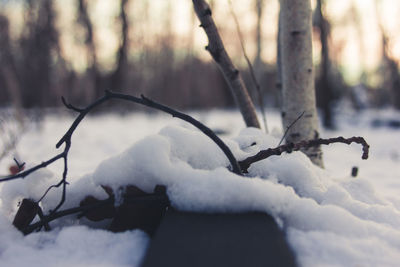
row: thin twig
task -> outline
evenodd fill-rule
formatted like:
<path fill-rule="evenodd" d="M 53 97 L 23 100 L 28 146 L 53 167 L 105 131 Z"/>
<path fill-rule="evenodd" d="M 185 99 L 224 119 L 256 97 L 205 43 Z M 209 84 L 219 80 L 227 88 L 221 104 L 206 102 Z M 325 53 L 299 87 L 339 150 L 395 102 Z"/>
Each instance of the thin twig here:
<path fill-rule="evenodd" d="M 279 146 L 275 148 L 270 148 L 259 152 L 255 155 L 247 158 L 239 162 L 239 164 L 243 172 L 246 173 L 251 164 L 262 160 L 274 155 L 280 155 L 284 152 L 290 153 L 293 151 L 297 151 L 303 148 L 307 148 L 322 145 L 328 145 L 334 143 L 344 143 L 346 144 L 357 143 L 362 145 L 363 153 L 361 158 L 365 160 L 368 159 L 369 150 L 369 146 L 363 137 L 353 137 L 349 138 L 339 137 L 334 138 L 324 139 L 319 138 L 307 141 L 302 141 L 296 144 L 292 143 L 287 144 Z"/>
<path fill-rule="evenodd" d="M 25 162 L 20 163 L 15 157 L 13 159 L 17 166 L 19 171 L 21 171 L 23 168 L 25 164 Z"/>
<path fill-rule="evenodd" d="M 78 112 L 78 113 L 84 111 L 81 109 L 76 107 L 71 104 L 66 102 L 65 98 L 62 96 L 61 98 L 62 102 L 67 108 L 72 110 Z"/>
<path fill-rule="evenodd" d="M 264 127 L 266 132 L 268 133 L 267 121 L 266 118 L 265 111 L 265 107 L 260 85 L 258 81 L 257 80 L 254 70 L 245 48 L 244 40 L 240 26 L 240 24 L 236 15 L 233 8 L 233 4 L 231 0 L 228 0 L 229 5 L 231 14 L 234 19 L 235 24 L 244 58 L 246 60 L 254 87 L 256 88 L 257 96 L 261 113 L 262 115 Z"/>
<path fill-rule="evenodd" d="M 279 147 L 285 138 L 287 134 L 290 129 L 296 122 L 300 120 L 305 113 L 305 111 L 303 111 L 292 123 L 288 126 L 287 127 L 284 134 L 281 139 L 278 145 Z"/>

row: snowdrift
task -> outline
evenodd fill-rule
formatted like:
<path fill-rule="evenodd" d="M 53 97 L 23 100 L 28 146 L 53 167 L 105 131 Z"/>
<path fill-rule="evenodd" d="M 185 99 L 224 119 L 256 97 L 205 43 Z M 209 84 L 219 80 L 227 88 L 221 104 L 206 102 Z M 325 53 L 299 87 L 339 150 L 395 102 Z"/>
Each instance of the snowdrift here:
<path fill-rule="evenodd" d="M 305 155 L 300 152 L 275 156 L 253 164 L 245 178 L 228 171 L 229 162 L 220 149 L 205 135 L 192 127 L 167 126 L 157 134 L 146 137 L 119 155 L 110 158 L 102 162 L 93 173 L 84 176 L 70 184 L 67 190 L 67 201 L 63 208 L 78 206 L 80 201 L 88 194 L 104 199 L 108 197 L 100 185 L 112 186 L 116 195 L 121 194 L 120 187 L 132 183 L 150 194 L 156 185 L 165 185 L 173 207 L 183 211 L 196 211 L 209 213 L 258 211 L 270 213 L 285 231 L 301 266 L 397 266 L 400 259 L 400 210 L 377 193 L 369 182 L 362 178 L 332 178 L 330 173 L 313 165 Z M 47 170 L 41 170 L 22 180 L 17 180 L 4 184 L 0 196 L 2 203 L 0 217 L 0 261 L 7 266 L 16 266 L 28 262 L 36 266 L 64 266 L 77 265 L 116 266 L 139 265 L 149 241 L 144 233 L 136 230 L 114 235 L 101 229 L 102 224 L 96 224 L 70 216 L 51 224 L 60 227 L 50 233 L 40 232 L 24 237 L 11 226 L 12 217 L 16 211 L 18 201 L 25 197 L 38 199 L 48 187 L 60 178 Z M 239 161 L 264 149 L 277 146 L 279 139 L 252 128 L 243 130 L 237 137 L 224 140 Z M 55 207 L 60 197 L 60 191 L 54 190 L 41 203 L 45 212 Z M 84 225 L 100 228 L 95 230 Z"/>

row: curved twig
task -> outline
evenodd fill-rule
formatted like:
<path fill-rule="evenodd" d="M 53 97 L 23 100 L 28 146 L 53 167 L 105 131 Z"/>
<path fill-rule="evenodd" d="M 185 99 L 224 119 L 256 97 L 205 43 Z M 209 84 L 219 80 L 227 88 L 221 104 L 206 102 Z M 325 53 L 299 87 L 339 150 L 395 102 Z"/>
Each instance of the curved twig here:
<path fill-rule="evenodd" d="M 270 148 L 259 152 L 255 155 L 247 158 L 239 162 L 242 172 L 247 173 L 248 169 L 250 165 L 258 161 L 260 161 L 274 155 L 280 155 L 284 152 L 290 153 L 293 151 L 297 151 L 303 148 L 307 148 L 322 145 L 328 145 L 334 143 L 343 143 L 347 144 L 356 143 L 361 144 L 363 150 L 362 159 L 368 159 L 369 150 L 369 146 L 363 137 L 353 137 L 349 138 L 339 137 L 335 137 L 337 138 L 321 139 L 322 138 L 306 141 L 302 141 L 296 144 L 292 143 L 287 144 L 279 146 L 275 148 Z"/>
<path fill-rule="evenodd" d="M 285 131 L 279 143 L 278 144 L 279 147 L 287 135 L 288 133 L 288 132 L 293 125 L 296 124 L 297 121 L 301 119 L 301 118 L 305 113 L 305 111 L 303 111 L 291 124 L 287 126 Z"/>
<path fill-rule="evenodd" d="M 111 99 L 120 99 L 140 104 L 163 111 L 173 116 L 181 119 L 193 125 L 213 140 L 224 153 L 227 157 L 234 173 L 241 175 L 242 173 L 238 162 L 229 148 L 212 130 L 200 122 L 188 115 L 177 111 L 171 108 L 153 101 L 143 96 L 140 98 L 129 95 L 117 93 L 110 91 L 105 91 L 105 95 L 89 105 L 85 108 L 77 108 L 66 102 L 64 98 L 62 99 L 63 103 L 67 108 L 79 113 L 78 117 L 74 121 L 70 127 L 56 145 L 58 149 L 61 145 L 65 144 L 64 151 L 50 159 L 40 164 L 17 174 L 0 178 L 0 182 L 8 181 L 25 177 L 39 169 L 44 168 L 56 161 L 60 159 L 64 159 L 64 168 L 62 178 L 59 183 L 56 184 L 49 187 L 41 198 L 37 202 L 41 201 L 51 189 L 63 186 L 61 199 L 54 210 L 50 213 L 55 213 L 63 204 L 65 202 L 67 181 L 68 165 L 68 155 L 71 145 L 72 135 L 80 123 L 91 110 L 105 102 Z"/>

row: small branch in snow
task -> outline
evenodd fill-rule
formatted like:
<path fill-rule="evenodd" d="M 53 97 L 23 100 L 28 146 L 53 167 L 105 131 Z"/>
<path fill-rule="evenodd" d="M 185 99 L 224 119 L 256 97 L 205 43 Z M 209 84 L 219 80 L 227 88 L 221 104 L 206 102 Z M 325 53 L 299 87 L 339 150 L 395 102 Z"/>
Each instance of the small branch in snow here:
<path fill-rule="evenodd" d="M 362 159 L 368 159 L 369 150 L 369 146 L 363 137 L 353 137 L 349 138 L 339 137 L 334 138 L 324 139 L 321 138 L 306 141 L 302 141 L 298 143 L 291 143 L 279 146 L 275 148 L 270 148 L 259 152 L 255 155 L 247 158 L 244 160 L 239 162 L 242 172 L 246 173 L 251 164 L 262 160 L 274 155 L 280 155 L 284 152 L 290 153 L 293 151 L 297 151 L 303 148 L 308 148 L 317 146 L 322 145 L 328 145 L 334 143 L 342 143 L 349 144 L 354 143 L 361 144 L 363 150 Z"/>
<path fill-rule="evenodd" d="M 25 165 L 25 162 L 20 163 L 14 156 L 14 159 L 13 159 L 16 164 L 17 168 L 18 168 L 18 172 L 22 171 Z"/>
<path fill-rule="evenodd" d="M 231 164 L 233 172 L 239 175 L 242 174 L 239 164 L 228 146 L 209 128 L 189 115 L 182 113 L 171 108 L 153 101 L 142 95 L 140 98 L 124 94 L 117 93 L 106 90 L 104 96 L 96 100 L 85 108 L 78 108 L 66 102 L 66 100 L 62 97 L 62 101 L 67 108 L 79 113 L 78 117 L 74 121 L 68 130 L 55 146 L 58 148 L 63 144 L 65 144 L 64 151 L 50 159 L 42 163 L 24 171 L 14 175 L 7 176 L 0 178 L 0 182 L 3 182 L 23 178 L 34 172 L 51 164 L 60 159 L 63 159 L 64 163 L 64 169 L 61 180 L 56 184 L 49 187 L 43 195 L 36 203 L 39 203 L 47 194 L 52 189 L 62 186 L 62 194 L 60 202 L 57 205 L 50 213 L 56 213 L 65 201 L 66 193 L 68 166 L 68 155 L 71 145 L 72 135 L 80 123 L 91 110 L 105 102 L 111 99 L 118 99 L 133 102 L 165 112 L 192 124 L 213 140 L 221 149 L 227 157 Z"/>
<path fill-rule="evenodd" d="M 53 185 L 47 189 L 45 193 L 36 203 L 39 203 L 47 194 L 51 188 L 57 188 L 62 186 L 63 190 L 61 199 L 57 206 L 52 212 L 55 212 L 61 207 L 65 200 L 66 188 L 67 183 L 68 185 L 67 178 L 67 174 L 68 170 L 67 161 L 69 150 L 71 146 L 71 136 L 64 141 L 65 145 L 63 152 L 60 153 L 52 158 L 37 165 L 31 168 L 13 175 L 5 176 L 0 178 L 0 182 L 4 182 L 22 178 L 22 179 L 26 177 L 32 173 L 38 170 L 46 167 L 51 164 L 60 159 L 64 159 L 64 169 L 63 173 L 62 178 L 59 183 Z"/>

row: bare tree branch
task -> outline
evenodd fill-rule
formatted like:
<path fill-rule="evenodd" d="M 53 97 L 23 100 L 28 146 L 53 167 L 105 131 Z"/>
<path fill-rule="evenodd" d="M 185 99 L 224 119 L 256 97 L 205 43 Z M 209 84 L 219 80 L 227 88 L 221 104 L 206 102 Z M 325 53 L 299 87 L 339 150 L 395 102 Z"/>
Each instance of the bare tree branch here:
<path fill-rule="evenodd" d="M 192 0 L 196 14 L 201 23 L 201 26 L 204 30 L 208 38 L 209 44 L 205 47 L 209 52 L 221 70 L 229 86 L 245 122 L 248 127 L 253 127 L 260 128 L 255 109 L 239 71 L 235 67 L 225 49 L 221 38 L 211 15 L 211 9 L 205 0 Z"/>
<path fill-rule="evenodd" d="M 72 136 L 75 130 L 83 119 L 92 109 L 111 99 L 117 99 L 124 100 L 140 104 L 163 111 L 173 116 L 181 119 L 195 126 L 214 141 L 227 157 L 231 164 L 232 171 L 240 176 L 242 173 L 237 161 L 230 149 L 212 130 L 200 122 L 190 116 L 163 105 L 155 102 L 143 96 L 143 95 L 139 98 L 133 96 L 117 93 L 110 91 L 106 91 L 104 96 L 100 98 L 85 108 L 77 108 L 63 100 L 63 102 L 67 108 L 79 113 L 79 114 L 68 130 L 56 145 L 58 149 L 61 145 L 65 144 L 64 151 L 50 159 L 42 163 L 24 171 L 14 175 L 7 176 L 0 178 L 0 182 L 10 181 L 15 179 L 24 178 L 30 174 L 42 168 L 46 167 L 59 159 L 63 159 L 64 163 L 64 169 L 61 180 L 56 184 L 49 187 L 41 198 L 36 202 L 40 202 L 47 194 L 52 189 L 62 186 L 62 194 L 61 199 L 55 209 L 51 211 L 51 214 L 56 212 L 61 207 L 65 201 L 66 193 L 68 166 L 68 155 L 71 145 Z"/>
<path fill-rule="evenodd" d="M 246 173 L 251 164 L 262 160 L 274 155 L 280 155 L 284 152 L 290 153 L 293 151 L 297 151 L 303 148 L 315 147 L 322 145 L 328 145 L 334 143 L 342 143 L 349 144 L 354 143 L 361 144 L 363 150 L 362 159 L 368 159 L 369 150 L 369 146 L 363 137 L 353 137 L 349 138 L 339 137 L 334 138 L 324 139 L 315 139 L 306 141 L 302 141 L 298 143 L 291 143 L 279 146 L 275 148 L 270 148 L 259 152 L 255 155 L 247 158 L 239 162 L 242 172 Z"/>

